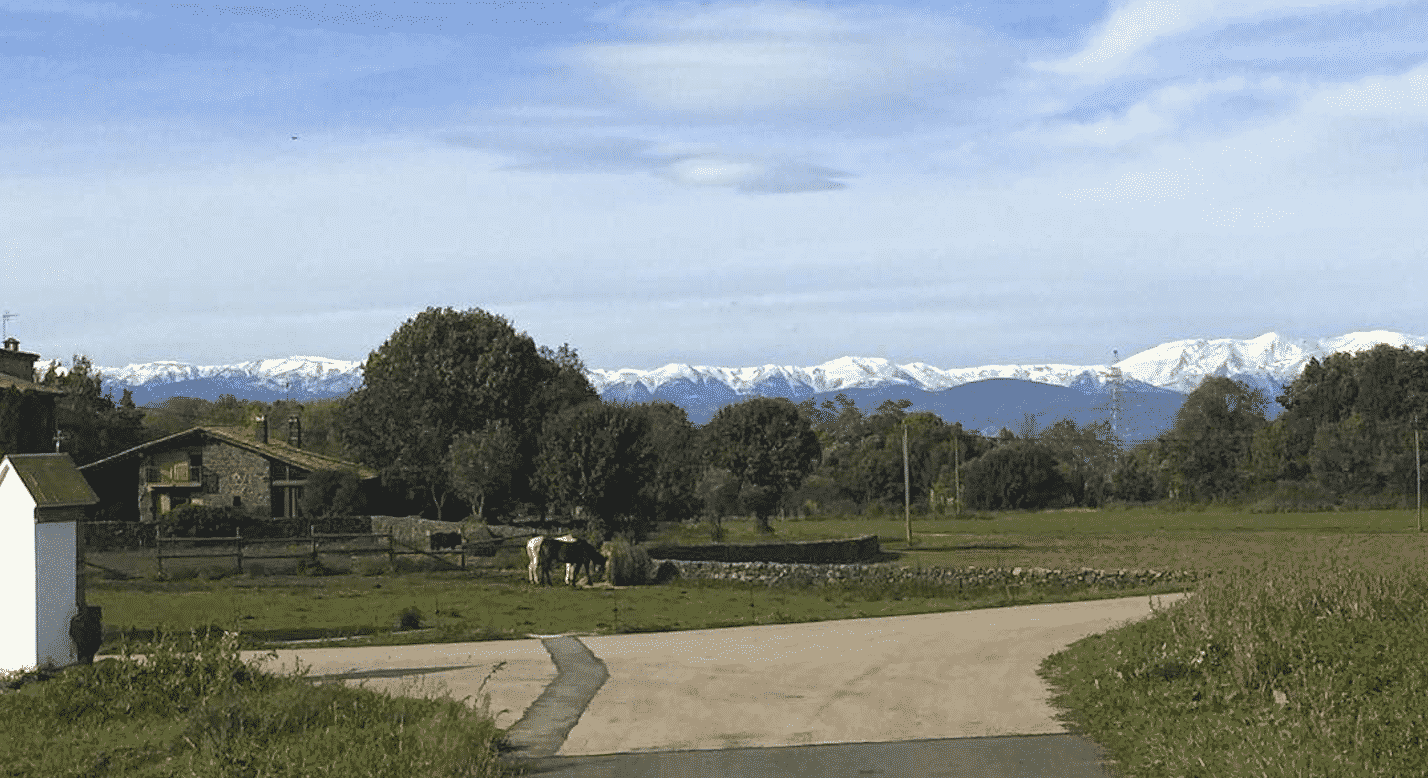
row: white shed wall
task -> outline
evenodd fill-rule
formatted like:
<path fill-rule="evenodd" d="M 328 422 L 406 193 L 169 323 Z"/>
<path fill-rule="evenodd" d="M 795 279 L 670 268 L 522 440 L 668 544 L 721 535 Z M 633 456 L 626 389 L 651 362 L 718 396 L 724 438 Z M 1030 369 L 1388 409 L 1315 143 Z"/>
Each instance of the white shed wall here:
<path fill-rule="evenodd" d="M 0 671 L 16 670 L 37 665 L 37 641 L 35 611 L 36 597 L 36 575 L 34 503 L 18 474 L 12 470 L 0 482 Z"/>
<path fill-rule="evenodd" d="M 36 650 L 38 663 L 62 667 L 74 664 L 78 659 L 69 631 L 71 619 L 78 614 L 76 566 L 76 522 L 49 522 L 35 524 L 33 545 L 42 561 L 37 567 L 36 586 Z"/>

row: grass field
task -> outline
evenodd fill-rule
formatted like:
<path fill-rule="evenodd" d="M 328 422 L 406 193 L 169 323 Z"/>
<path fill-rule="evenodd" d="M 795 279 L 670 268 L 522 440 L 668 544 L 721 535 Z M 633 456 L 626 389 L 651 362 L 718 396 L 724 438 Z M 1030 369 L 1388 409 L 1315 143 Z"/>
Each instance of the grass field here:
<path fill-rule="evenodd" d="M 1179 776 L 1428 776 L 1428 582 L 1421 563 L 1395 567 L 1354 558 L 1304 556 L 1293 562 L 1264 567 L 1252 575 L 1216 577 L 1201 583 L 1196 594 L 1147 620 L 1079 641 L 1043 662 L 1042 675 L 1057 691 L 1055 703 L 1065 711 L 1066 720 L 1106 748 L 1115 761 L 1116 774 L 1152 778 Z"/>
<path fill-rule="evenodd" d="M 1283 561 L 1330 558 L 1358 564 L 1391 566 L 1424 558 L 1428 550 L 1428 533 L 1417 533 L 1415 512 L 1396 510 L 1313 513 L 1254 514 L 1230 508 L 1179 511 L 1141 508 L 1103 511 L 1059 511 L 999 514 L 993 517 L 958 519 L 913 519 L 914 546 L 908 547 L 902 517 L 775 521 L 776 538 L 789 540 L 843 538 L 876 533 L 884 550 L 901 554 L 900 564 L 929 567 L 1018 567 L 1224 571 L 1252 570 Z M 706 528 L 682 526 L 668 530 L 659 539 L 671 542 L 708 542 Z M 726 523 L 727 542 L 757 542 L 750 522 Z"/>
<path fill-rule="evenodd" d="M 1187 570 L 1217 573 L 1198 584 L 1196 595 L 1147 620 L 1075 643 L 1041 668 L 1069 722 L 1107 748 L 1123 776 L 1317 776 L 1428 775 L 1428 574 L 1428 533 L 1419 534 L 1412 511 L 1256 514 L 1230 510 L 1135 510 L 1015 514 L 959 519 L 915 519 L 910 547 L 901 517 L 777 521 L 778 540 L 853 537 L 873 532 L 902 565 Z M 930 587 L 815 587 L 804 589 L 678 581 L 658 586 L 578 589 L 531 587 L 524 579 L 523 558 L 514 550 L 473 571 L 298 576 L 224 575 L 222 565 L 170 581 L 89 579 L 89 602 L 103 606 L 110 651 L 120 627 L 143 639 L 161 627 L 180 630 L 209 624 L 242 630 L 245 648 L 302 638 L 362 636 L 336 645 L 457 641 L 556 633 L 597 633 L 679 629 L 916 613 L 1044 601 L 1044 594 L 1023 590 L 986 591 L 960 598 Z M 169 721 L 170 735 L 223 729 L 235 709 L 209 706 L 201 725 L 190 715 Z M 687 544 L 708 539 L 703 526 L 673 526 L 655 540 Z M 759 540 L 748 522 L 725 523 L 731 543 Z M 155 754 L 197 760 L 207 744 L 186 755 L 171 736 Z M 86 740 L 71 750 L 93 760 L 109 752 Z M 404 614 L 424 629 L 399 630 Z M 1070 598 L 1102 597 L 1113 592 L 1080 591 Z M 459 719 L 454 709 L 436 716 L 443 721 Z"/>
<path fill-rule="evenodd" d="M 69 668 L 53 676 L 0 674 L 0 775 L 30 778 L 61 776 L 195 776 L 199 778 L 229 778 L 239 776 L 366 778 L 495 778 L 514 773 L 498 759 L 499 732 L 487 710 L 450 700 L 391 696 L 338 683 L 315 683 L 299 677 L 264 673 L 256 661 L 241 661 L 236 636 L 217 633 L 182 646 L 166 637 L 149 644 L 142 659 L 127 655 Z"/>

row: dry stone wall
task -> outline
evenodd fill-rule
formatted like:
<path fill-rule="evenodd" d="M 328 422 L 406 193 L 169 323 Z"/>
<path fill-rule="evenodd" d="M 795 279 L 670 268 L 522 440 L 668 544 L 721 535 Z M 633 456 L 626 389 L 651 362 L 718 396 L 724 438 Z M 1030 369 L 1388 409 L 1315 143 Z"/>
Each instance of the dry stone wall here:
<path fill-rule="evenodd" d="M 909 583 L 930 584 L 956 590 L 1013 586 L 1043 588 L 1080 588 L 1084 587 L 1125 588 L 1165 583 L 1190 583 L 1202 577 L 1193 571 L 1118 570 L 1110 571 L 1085 568 L 1076 570 L 1057 570 L 1041 568 L 907 568 L 889 564 L 816 564 L 757 562 L 730 562 L 667 560 L 663 563 L 672 565 L 681 578 L 736 581 L 775 586 L 800 586 L 851 583 L 869 585 L 889 585 Z"/>
<path fill-rule="evenodd" d="M 745 544 L 706 544 L 686 546 L 672 545 L 660 545 L 647 548 L 647 552 L 652 559 L 722 562 L 767 562 L 816 564 L 829 563 L 848 563 L 872 560 L 881 555 L 877 535 L 866 535 L 858 538 L 839 540 L 798 541 Z"/>

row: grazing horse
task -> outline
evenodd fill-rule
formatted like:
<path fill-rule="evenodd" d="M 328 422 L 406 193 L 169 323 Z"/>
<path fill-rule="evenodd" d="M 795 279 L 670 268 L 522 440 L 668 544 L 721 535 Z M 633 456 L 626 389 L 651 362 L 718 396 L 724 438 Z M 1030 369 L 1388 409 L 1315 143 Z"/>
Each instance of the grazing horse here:
<path fill-rule="evenodd" d="M 544 538 L 538 546 L 539 577 L 543 583 L 550 583 L 549 571 L 552 564 L 564 564 L 567 569 L 567 583 L 573 587 L 583 568 L 588 584 L 593 584 L 597 571 L 603 575 L 607 560 L 593 545 L 581 539 L 566 536 L 559 538 Z"/>
<path fill-rule="evenodd" d="M 549 583 L 548 569 L 543 571 L 541 567 L 541 550 L 545 541 L 556 540 L 567 542 L 573 542 L 577 540 L 571 533 L 557 538 L 539 535 L 530 539 L 526 546 L 528 558 L 528 576 L 530 583 L 537 584 L 542 583 L 542 572 L 545 577 L 544 583 Z M 572 584 L 574 576 L 574 564 L 566 564 L 566 584 Z"/>

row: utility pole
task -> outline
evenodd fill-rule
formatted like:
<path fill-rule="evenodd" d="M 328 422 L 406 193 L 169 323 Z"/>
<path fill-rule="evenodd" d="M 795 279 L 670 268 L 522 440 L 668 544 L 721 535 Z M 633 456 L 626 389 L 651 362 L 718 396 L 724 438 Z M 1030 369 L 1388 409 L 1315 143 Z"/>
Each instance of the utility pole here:
<path fill-rule="evenodd" d="M 912 547 L 912 538 L 910 516 L 910 472 L 908 458 L 908 443 L 906 422 L 904 420 L 903 427 L 903 456 L 905 491 L 905 516 L 906 534 L 907 546 Z"/>
<path fill-rule="evenodd" d="M 1422 488 L 1421 465 L 1421 456 L 1419 442 L 1419 431 L 1417 427 L 1417 414 L 1414 415 L 1415 449 L 1415 464 L 1417 483 L 1417 529 L 1420 534 L 1423 530 L 1422 521 Z"/>
<path fill-rule="evenodd" d="M 954 450 L 954 517 L 960 518 L 960 509 L 961 505 L 960 494 L 960 437 L 955 441 Z"/>

